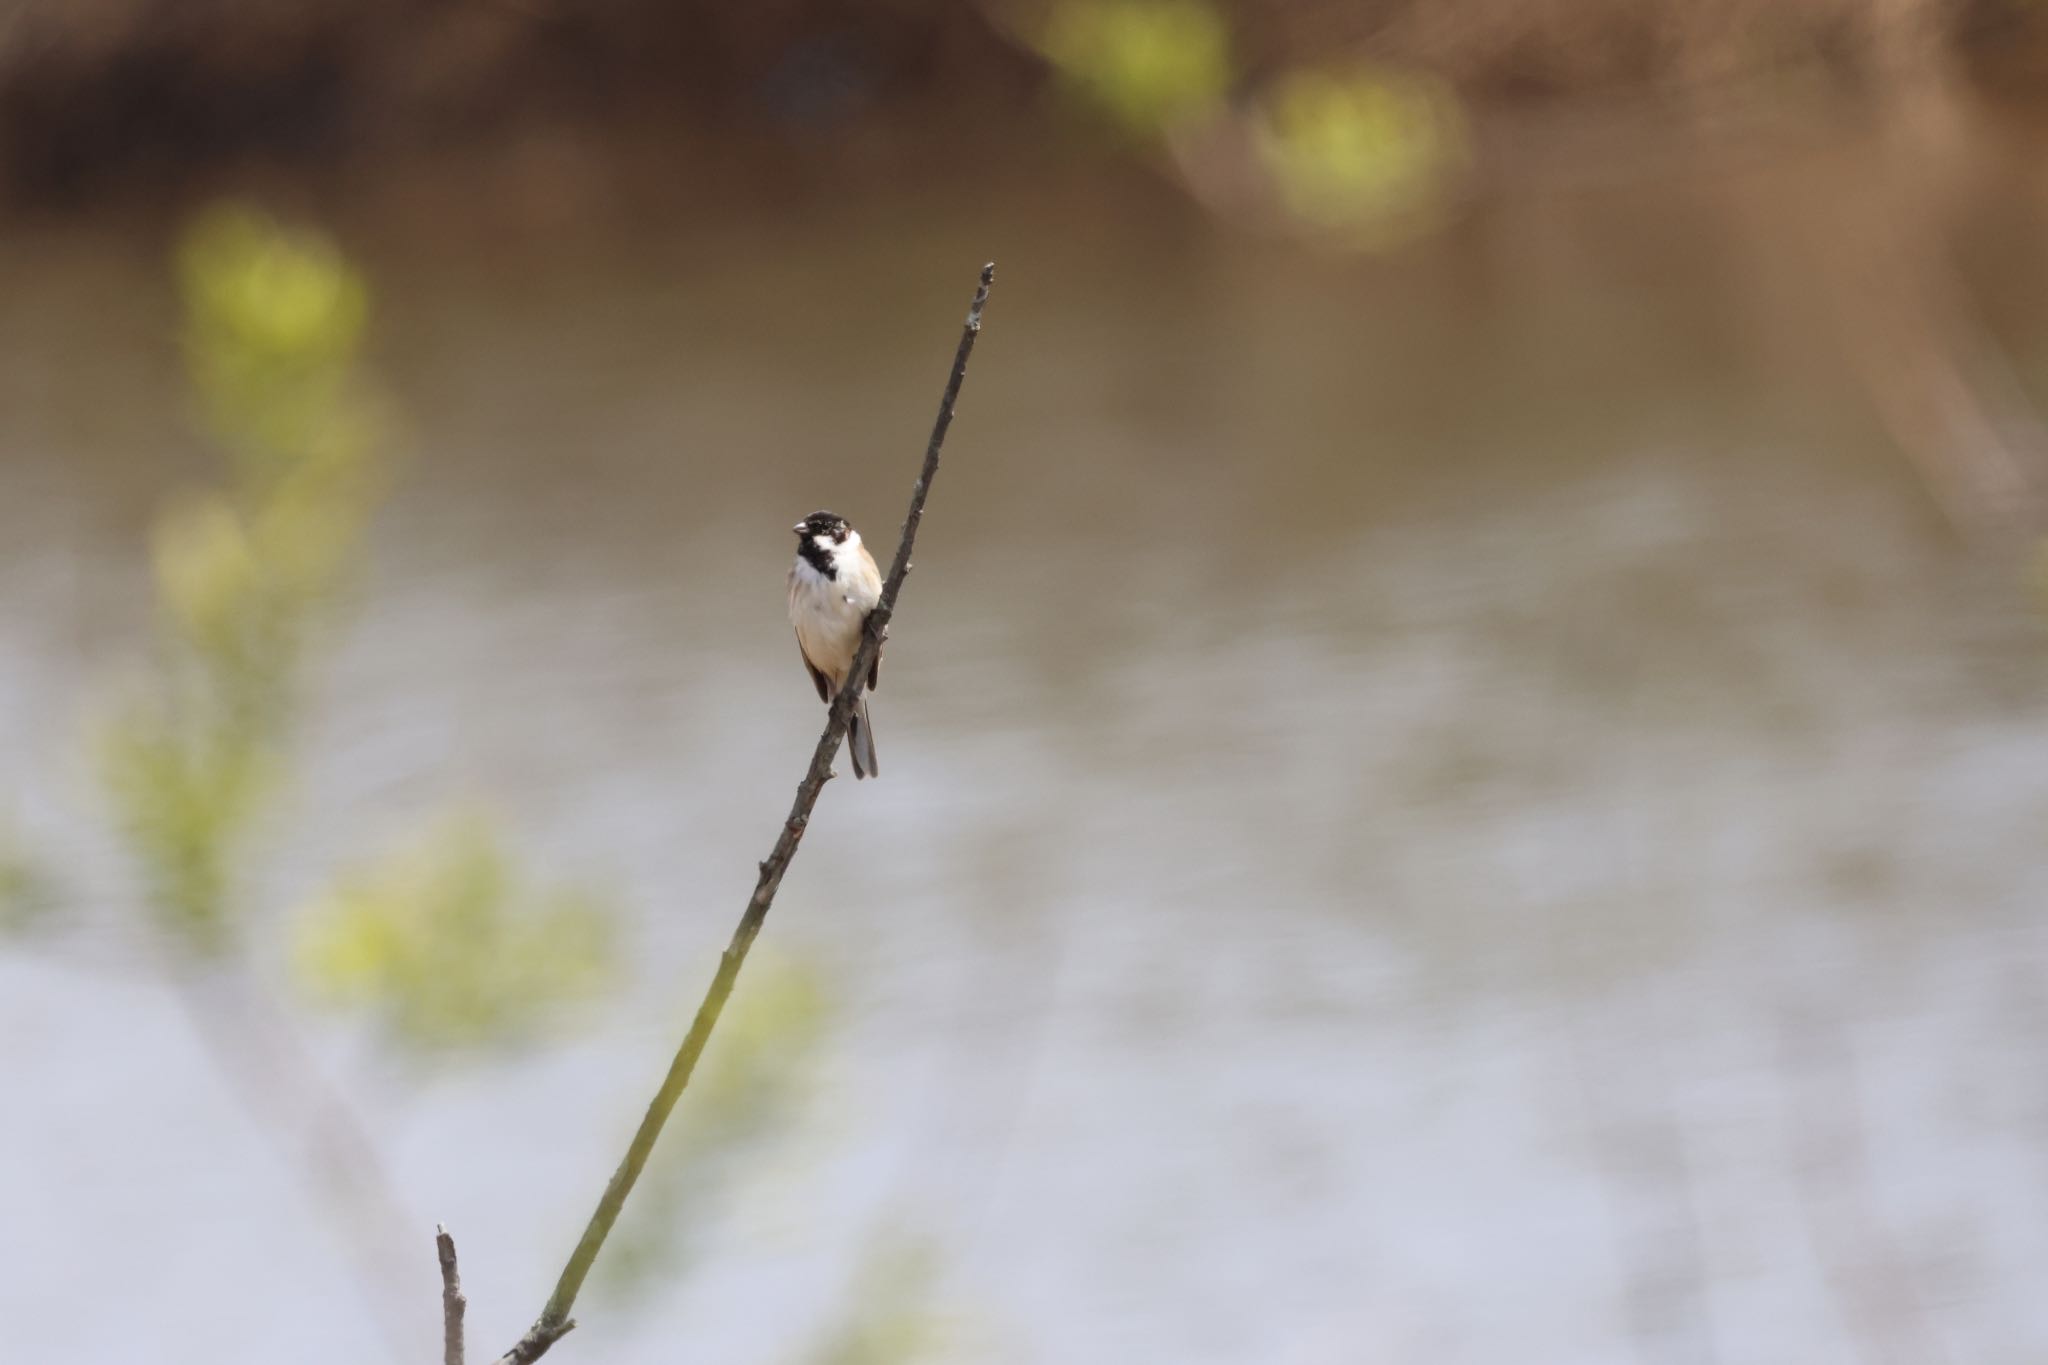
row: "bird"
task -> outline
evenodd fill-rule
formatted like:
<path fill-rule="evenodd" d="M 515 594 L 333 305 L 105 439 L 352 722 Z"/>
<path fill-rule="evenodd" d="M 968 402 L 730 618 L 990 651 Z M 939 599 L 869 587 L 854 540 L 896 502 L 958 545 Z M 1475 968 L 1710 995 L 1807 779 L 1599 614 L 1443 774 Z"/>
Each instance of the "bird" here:
<path fill-rule="evenodd" d="M 875 560 L 846 518 L 822 509 L 794 524 L 798 550 L 788 576 L 788 610 L 802 658 L 821 700 L 829 706 L 846 681 L 862 639 L 867 617 L 881 599 L 882 579 Z M 857 779 L 878 775 L 872 726 L 865 694 L 877 686 L 881 657 L 879 648 L 866 678 L 863 694 L 856 699 L 848 727 L 848 746 Z"/>

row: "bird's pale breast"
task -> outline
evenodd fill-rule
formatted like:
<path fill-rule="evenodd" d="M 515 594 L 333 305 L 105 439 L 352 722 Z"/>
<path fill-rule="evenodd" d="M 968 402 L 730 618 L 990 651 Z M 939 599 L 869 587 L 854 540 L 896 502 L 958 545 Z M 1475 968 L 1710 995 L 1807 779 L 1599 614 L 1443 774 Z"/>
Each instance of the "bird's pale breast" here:
<path fill-rule="evenodd" d="M 842 683 L 859 644 L 863 623 L 878 594 L 864 602 L 856 584 L 844 584 L 825 577 L 800 559 L 789 573 L 788 612 L 804 656 L 836 686 Z"/>

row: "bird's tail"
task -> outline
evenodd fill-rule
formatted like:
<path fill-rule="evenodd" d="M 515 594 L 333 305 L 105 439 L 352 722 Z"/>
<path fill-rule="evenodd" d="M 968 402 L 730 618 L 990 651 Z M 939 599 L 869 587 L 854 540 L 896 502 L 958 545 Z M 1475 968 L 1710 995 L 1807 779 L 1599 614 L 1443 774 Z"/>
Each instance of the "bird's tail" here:
<path fill-rule="evenodd" d="M 848 747 L 857 779 L 879 775 L 875 753 L 871 720 L 865 695 L 856 701 L 848 726 Z"/>

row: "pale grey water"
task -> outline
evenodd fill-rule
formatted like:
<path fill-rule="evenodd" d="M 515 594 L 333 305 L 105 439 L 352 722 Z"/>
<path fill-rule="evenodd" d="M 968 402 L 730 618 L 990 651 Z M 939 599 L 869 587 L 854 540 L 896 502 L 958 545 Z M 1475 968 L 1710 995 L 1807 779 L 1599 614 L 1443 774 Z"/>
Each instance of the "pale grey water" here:
<path fill-rule="evenodd" d="M 633 987 L 563 1044 L 445 1074 L 383 1063 L 355 1036 L 308 1023 L 394 1168 L 428 1311 L 434 1219 L 462 1235 L 477 1351 L 507 1345 L 541 1301 L 742 904 L 819 719 L 779 612 L 788 522 L 822 503 L 889 544 L 979 259 L 1005 266 L 875 704 L 885 779 L 829 788 L 765 941 L 827 964 L 836 1010 L 817 1088 L 686 1262 L 632 1303 L 591 1300 L 562 1360 L 779 1360 L 830 1317 L 878 1232 L 931 1242 L 958 1360 L 1126 1362 L 2039 1360 L 2048 1347 L 2048 1088 L 2039 1060 L 2048 965 L 2048 663 L 2017 587 L 1958 547 L 1897 455 L 1864 425 L 1775 407 L 1727 320 L 1701 304 L 1696 243 L 1585 274 L 1631 224 L 1531 215 L 1506 282 L 1470 288 L 1470 240 L 1391 271 L 1241 240 L 1139 193 L 1091 217 L 1057 194 L 949 212 L 906 196 L 833 225 L 791 215 L 483 252 L 365 232 L 355 242 L 381 293 L 378 369 L 404 418 L 405 467 L 349 627 L 316 685 L 297 806 L 258 881 L 263 904 L 290 905 L 455 799 L 487 797 L 545 874 L 599 879 L 632 908 Z M 216 1076 L 173 1000 L 103 915 L 50 945 L 0 953 L 0 1318 L 18 1360 L 358 1361 L 375 1347 L 318 1206 Z M 148 511 L 207 465 L 180 425 L 172 316 L 154 241 L 117 236 L 17 240 L 0 272 L 0 753 L 21 822 L 105 897 L 119 888 L 76 736 L 90 697 L 143 647 Z"/>

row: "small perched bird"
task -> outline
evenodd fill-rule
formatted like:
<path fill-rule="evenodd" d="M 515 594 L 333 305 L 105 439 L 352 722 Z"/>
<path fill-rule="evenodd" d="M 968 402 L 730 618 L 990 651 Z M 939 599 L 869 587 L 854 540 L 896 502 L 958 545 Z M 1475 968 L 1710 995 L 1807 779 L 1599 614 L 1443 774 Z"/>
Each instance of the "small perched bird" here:
<path fill-rule="evenodd" d="M 829 511 L 817 511 L 793 527 L 798 539 L 797 555 L 788 575 L 788 609 L 802 657 L 821 699 L 829 705 L 847 679 L 862 638 L 866 618 L 880 600 L 882 579 L 875 561 L 847 520 Z M 855 703 L 848 730 L 848 746 L 857 779 L 879 775 L 866 696 L 862 695 Z M 877 686 L 880 660 L 879 650 L 865 682 L 867 691 Z"/>

